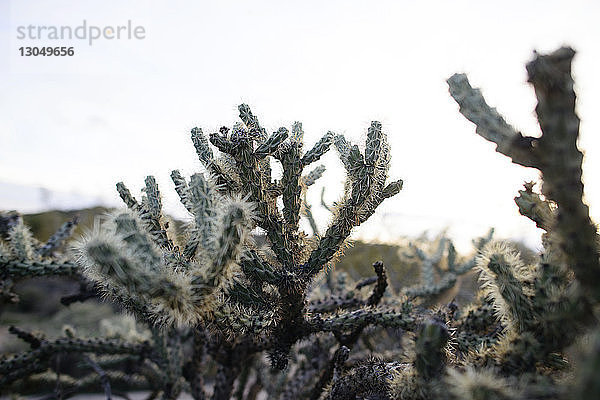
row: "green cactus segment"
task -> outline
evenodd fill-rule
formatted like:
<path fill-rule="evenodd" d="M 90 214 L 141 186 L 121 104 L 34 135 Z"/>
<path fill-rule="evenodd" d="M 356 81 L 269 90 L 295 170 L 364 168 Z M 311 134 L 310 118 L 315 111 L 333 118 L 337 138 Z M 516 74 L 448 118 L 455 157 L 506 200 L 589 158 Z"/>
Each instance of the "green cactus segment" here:
<path fill-rule="evenodd" d="M 303 168 L 300 158 L 301 148 L 302 144 L 297 142 L 290 142 L 281 151 L 280 159 L 283 167 L 283 174 L 281 182 L 283 189 L 282 194 L 284 207 L 283 212 L 284 220 L 286 224 L 286 229 L 291 232 L 297 231 L 300 217 L 301 195 L 301 190 L 300 181 Z"/>
<path fill-rule="evenodd" d="M 199 159 L 204 165 L 209 165 L 214 161 L 214 157 L 213 152 L 210 146 L 209 142 L 206 137 L 203 133 L 202 129 L 198 128 L 193 128 L 191 132 L 191 138 L 194 146 Z"/>
<path fill-rule="evenodd" d="M 281 128 L 270 136 L 266 141 L 262 143 L 255 149 L 254 154 L 258 159 L 263 158 L 276 152 L 279 148 L 283 142 L 288 136 L 288 130 L 285 128 Z"/>
<path fill-rule="evenodd" d="M 334 134 L 331 132 L 327 132 L 311 149 L 304 154 L 301 160 L 303 166 L 307 166 L 319 160 L 329 149 L 333 141 Z"/>
<path fill-rule="evenodd" d="M 8 241 L 13 255 L 16 259 L 29 260 L 35 258 L 36 252 L 33 237 L 28 227 L 24 225 L 21 219 L 16 225 L 9 230 L 8 235 Z"/>
<path fill-rule="evenodd" d="M 128 213 L 122 213 L 115 216 L 112 221 L 114 225 L 114 230 L 115 236 L 119 237 L 126 245 L 131 253 L 131 258 L 135 259 L 146 268 L 156 270 L 158 265 L 162 262 L 162 252 L 156 248 L 153 239 L 141 225 L 140 221 L 135 215 Z M 97 255 L 101 258 L 101 252 Z"/>
<path fill-rule="evenodd" d="M 5 275 L 13 279 L 26 278 L 26 277 L 57 276 L 74 276 L 80 273 L 81 269 L 77 264 L 69 262 L 63 263 L 39 261 L 27 261 L 11 260 L 0 256 L 0 275 L 4 276 Z"/>
<path fill-rule="evenodd" d="M 315 332 L 349 331 L 359 326 L 368 325 L 375 325 L 384 327 L 397 328 L 408 330 L 414 330 L 415 326 L 415 318 L 409 314 L 401 313 L 397 313 L 393 311 L 375 311 L 364 309 L 360 309 L 355 311 L 340 314 L 334 317 L 323 319 L 317 318 L 309 322 L 309 329 Z"/>
<path fill-rule="evenodd" d="M 267 138 L 266 130 L 260 125 L 257 117 L 251 111 L 249 106 L 245 104 L 238 105 L 239 116 L 242 121 L 245 125 L 250 131 L 253 136 L 257 136 L 258 140 L 261 142 L 266 140 Z"/>
<path fill-rule="evenodd" d="M 451 95 L 460 107 L 460 111 L 466 118 L 477 126 L 476 132 L 485 139 L 494 143 L 497 145 L 496 151 L 511 158 L 514 163 L 528 167 L 534 167 L 537 161 L 532 153 L 534 138 L 528 137 L 524 137 L 504 120 L 504 119 L 496 110 L 487 104 L 479 89 L 472 88 L 466 74 L 455 74 L 447 80 Z"/>
<path fill-rule="evenodd" d="M 398 193 L 402 186 L 401 181 L 393 182 L 390 187 L 385 184 L 388 172 L 390 159 L 390 151 L 386 135 L 381 132 L 381 125 L 377 122 L 373 122 L 367 137 L 366 149 L 368 149 L 369 165 L 365 164 L 365 158 L 360 152 L 358 146 L 352 145 L 341 135 L 336 135 L 333 140 L 338 151 L 340 159 L 346 170 L 348 179 L 347 187 L 349 188 L 340 204 L 333 221 L 321 239 L 317 248 L 313 251 L 304 267 L 304 273 L 308 276 L 315 276 L 330 261 L 350 234 L 353 228 L 368 219 L 384 199 Z M 381 149 L 373 149 L 377 145 Z"/>
<path fill-rule="evenodd" d="M 306 175 L 303 178 L 304 185 L 308 187 L 313 185 L 320 178 L 321 178 L 324 173 L 326 169 L 324 165 L 319 165 L 312 170 Z"/>
<path fill-rule="evenodd" d="M 179 197 L 181 202 L 189 212 L 192 212 L 191 206 L 190 206 L 188 198 L 188 185 L 186 179 L 184 178 L 179 170 L 173 170 L 171 173 L 171 178 L 175 186 L 175 189 Z"/>
<path fill-rule="evenodd" d="M 260 258 L 256 251 L 250 251 L 245 254 L 241 264 L 243 272 L 246 276 L 259 282 L 265 282 L 274 285 L 278 285 L 282 279 L 282 277 L 279 272 L 274 269 L 270 264 Z"/>
<path fill-rule="evenodd" d="M 215 159 L 208 140 L 200 128 L 194 128 L 191 132 L 191 138 L 197 153 L 199 159 L 206 169 L 209 172 L 215 176 L 215 179 L 220 190 L 233 191 L 237 189 L 239 185 L 228 166 L 221 159 Z"/>
<path fill-rule="evenodd" d="M 162 203 L 158 186 L 154 177 L 149 175 L 145 180 L 145 188 L 146 200 L 148 212 L 152 218 L 157 219 L 161 216 L 162 210 Z"/>
<path fill-rule="evenodd" d="M 85 271 L 90 278 L 100 281 L 108 277 L 116 285 L 131 294 L 137 293 L 147 295 L 154 291 L 157 280 L 156 276 L 160 268 L 160 255 L 155 249 L 149 254 L 138 251 L 149 244 L 142 239 L 145 235 L 141 234 L 137 237 L 142 240 L 138 242 L 118 242 L 114 240 L 105 240 L 100 237 L 88 241 L 85 246 L 85 255 L 90 261 Z"/>
<path fill-rule="evenodd" d="M 519 389 L 510 381 L 501 377 L 492 369 L 481 369 L 477 370 L 471 367 L 467 367 L 465 371 L 461 371 L 454 369 L 449 370 L 449 376 L 445 379 L 450 392 L 455 399 L 473 400 L 516 400 L 524 398 Z"/>
<path fill-rule="evenodd" d="M 116 184 L 116 186 L 119 196 L 129 209 L 134 210 L 139 210 L 140 207 L 136 199 L 132 196 L 130 191 L 125 185 L 122 181 Z"/>
<path fill-rule="evenodd" d="M 531 300 L 525 293 L 524 283 L 529 277 L 525 267 L 520 261 L 519 257 L 506 246 L 493 243 L 485 249 L 478 263 L 483 290 L 494 302 L 498 316 L 511 328 L 519 332 L 526 330 L 533 317 Z"/>
<path fill-rule="evenodd" d="M 49 256 L 56 250 L 69 238 L 70 238 L 79 221 L 77 216 L 66 222 L 52 235 L 44 245 L 37 250 L 38 254 L 43 257 Z"/>
<path fill-rule="evenodd" d="M 448 330 L 445 324 L 441 321 L 437 319 L 433 319 L 423 323 L 420 329 L 416 343 L 416 357 L 414 365 L 420 377 L 427 381 L 438 377 L 443 371 L 445 364 L 445 357 L 443 349 L 449 338 Z"/>
<path fill-rule="evenodd" d="M 51 341 L 43 339 L 38 341 L 38 343 L 33 350 L 15 355 L 9 358 L 0 360 L 0 387 L 1 387 L 33 373 L 44 371 L 49 368 L 49 362 L 53 355 L 59 352 L 72 353 L 118 354 L 132 354 L 146 356 L 150 355 L 150 347 L 149 343 L 137 344 L 126 343 L 119 340 L 110 340 L 99 338 L 87 339 L 65 338 L 61 338 Z M 13 332 L 22 336 L 23 331 L 15 330 Z"/>
<path fill-rule="evenodd" d="M 368 299 L 366 303 L 370 306 L 376 306 L 382 299 L 388 284 L 385 268 L 382 262 L 378 261 L 373 264 L 373 267 L 377 276 L 377 280 L 374 288 L 372 293 Z"/>
<path fill-rule="evenodd" d="M 575 53 L 571 48 L 564 47 L 551 54 L 538 57 L 527 65 L 529 81 L 534 87 L 538 101 L 536 111 L 542 132 L 535 150 L 539 159 L 537 167 L 541 171 L 544 182 L 543 191 L 545 196 L 556 203 L 558 207 L 555 229 L 560 238 L 560 246 L 582 287 L 590 294 L 595 302 L 600 301 L 600 262 L 596 227 L 590 219 L 588 206 L 583 202 L 582 166 L 583 154 L 576 145 L 579 135 L 579 119 L 575 111 L 576 98 L 573 79 L 571 75 L 571 63 Z"/>
<path fill-rule="evenodd" d="M 525 190 L 520 190 L 518 196 L 514 199 L 519 209 L 520 214 L 525 216 L 535 222 L 537 227 L 546 231 L 547 232 L 551 229 L 555 219 L 555 212 L 552 208 L 549 201 L 542 199 L 539 194 L 533 191 L 534 182 L 529 182 L 525 184 Z"/>
<path fill-rule="evenodd" d="M 217 217 L 220 221 L 221 230 L 217 237 L 217 251 L 214 263 L 215 269 L 214 274 L 219 275 L 223 269 L 230 263 L 237 263 L 243 252 L 243 247 L 247 236 L 253 224 L 254 215 L 251 208 L 244 202 L 238 202 L 232 201 L 222 209 L 222 212 Z"/>
<path fill-rule="evenodd" d="M 302 125 L 302 123 L 297 121 L 293 123 L 292 128 L 292 133 L 290 137 L 290 143 L 296 144 L 300 146 L 301 148 L 303 145 L 304 137 L 304 133 Z"/>
<path fill-rule="evenodd" d="M 220 197 L 218 196 L 216 187 L 202 174 L 193 174 L 191 178 L 188 190 L 185 196 L 191 211 L 194 216 L 194 220 L 195 224 L 184 250 L 184 257 L 189 260 L 194 256 L 199 246 L 210 253 L 214 253 L 216 244 L 216 239 L 215 235 L 217 227 L 216 213 L 217 207 Z"/>

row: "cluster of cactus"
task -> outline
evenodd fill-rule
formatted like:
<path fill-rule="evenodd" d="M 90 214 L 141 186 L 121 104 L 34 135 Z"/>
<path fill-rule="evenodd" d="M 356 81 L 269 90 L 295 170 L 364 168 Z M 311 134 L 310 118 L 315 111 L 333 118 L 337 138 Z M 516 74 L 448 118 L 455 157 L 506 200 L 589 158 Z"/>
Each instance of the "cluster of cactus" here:
<path fill-rule="evenodd" d="M 496 150 L 521 165 L 540 169 L 543 182 L 541 194 L 528 182 L 515 200 L 521 212 L 544 230 L 543 249 L 536 264 L 530 265 L 509 245 L 492 240 L 492 233 L 474 242 L 474 257 L 460 257 L 450 239 L 441 238 L 430 252 L 418 245 L 411 248 L 421 267 L 421 284 L 404 288 L 389 288 L 385 265 L 374 262 L 374 276 L 354 283 L 345 273 L 327 274 L 343 251 L 353 228 L 367 220 L 382 202 L 402 190 L 402 180 L 387 183 L 391 151 L 380 123 L 371 123 L 363 150 L 331 131 L 305 152 L 301 123 L 268 134 L 245 104 L 239 107 L 241 123 L 206 137 L 199 128 L 192 129 L 192 140 L 205 171 L 186 178 L 176 170 L 171 175 L 176 190 L 191 219 L 181 230 L 163 214 L 159 189 L 154 177 L 148 177 L 139 202 L 121 182 L 116 187 L 128 210 L 114 212 L 65 252 L 59 249 L 77 221 L 69 221 L 45 245 L 36 241 L 17 214 L 3 214 L 0 220 L 0 298 L 3 304 L 17 300 L 12 284 L 31 276 L 67 275 L 81 280 L 81 293 L 64 297 L 64 304 L 100 297 L 136 318 L 129 328 L 103 338 L 81 338 L 69 327 L 63 337 L 52 339 L 11 326 L 10 331 L 29 344 L 30 351 L 0 357 L 0 392 L 25 395 L 48 392 L 63 399 L 75 393 L 103 390 L 107 396 L 132 390 L 146 390 L 150 398 L 176 399 L 185 391 L 195 399 L 480 399 L 600 399 L 598 375 L 600 333 L 596 319 L 600 294 L 600 266 L 596 228 L 583 201 L 582 154 L 576 147 L 579 130 L 571 73 L 572 49 L 562 48 L 549 55 L 538 55 L 526 68 L 538 99 L 537 113 L 542 132 L 541 137 L 528 137 L 515 130 L 471 87 L 465 75 L 454 75 L 447 81 L 463 115 L 477 125 L 477 133 L 498 145 Z M 342 198 L 331 207 L 332 221 L 323 235 L 318 233 L 305 192 L 324 172 L 323 165 L 304 172 L 334 145 L 348 175 Z M 461 274 L 478 271 L 482 288 L 472 305 L 440 304 L 435 298 L 455 285 Z M 62 356 L 80 364 L 75 372 L 66 372 L 56 360 Z M 315 234 L 309 235 L 300 229 L 300 215 L 306 216 Z M 279 161 L 282 177 L 275 179 L 271 166 Z"/>

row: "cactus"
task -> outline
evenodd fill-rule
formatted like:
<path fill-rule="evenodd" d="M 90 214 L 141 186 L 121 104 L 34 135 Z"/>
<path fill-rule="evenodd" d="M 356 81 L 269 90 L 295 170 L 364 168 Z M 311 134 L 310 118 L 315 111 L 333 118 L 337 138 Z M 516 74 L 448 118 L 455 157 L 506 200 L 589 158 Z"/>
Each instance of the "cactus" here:
<path fill-rule="evenodd" d="M 342 253 L 354 228 L 368 219 L 383 201 L 402 190 L 402 180 L 387 182 L 391 151 L 381 123 L 370 124 L 363 149 L 334 132 L 327 132 L 312 148 L 305 150 L 301 123 L 268 134 L 247 105 L 239 106 L 240 123 L 206 136 L 200 128 L 194 128 L 190 136 L 204 170 L 186 179 L 178 170 L 171 173 L 175 191 L 190 216 L 182 232 L 176 232 L 162 209 L 161 193 L 155 178 L 149 175 L 139 201 L 122 182 L 116 188 L 127 209 L 114 211 L 66 249 L 64 245 L 77 221 L 68 221 L 45 244 L 37 241 L 15 212 L 0 215 L 0 300 L 3 304 L 17 301 L 13 283 L 33 276 L 67 276 L 81 281 L 81 293 L 64 297 L 65 305 L 98 297 L 123 309 L 130 317 L 102 324 L 101 337 L 83 338 L 70 327 L 57 339 L 14 327 L 9 331 L 29 345 L 29 351 L 0 357 L 0 389 L 3 394 L 48 394 L 59 398 L 86 391 L 103 392 L 108 399 L 114 391 L 146 390 L 151 398 L 176 399 L 185 391 L 195 399 L 255 399 L 261 396 L 276 399 L 564 399 L 597 397 L 598 329 L 596 318 L 600 293 L 598 238 L 582 196 L 581 154 L 576 145 L 578 125 L 570 66 L 574 51 L 565 47 L 549 55 L 537 55 L 527 68 L 538 99 L 537 111 L 542 137 L 522 136 L 486 103 L 480 91 L 471 87 L 465 75 L 457 74 L 449 79 L 450 92 L 465 117 L 477 125 L 476 133 L 497 145 L 497 151 L 523 166 L 537 168 L 542 174 L 541 194 L 530 181 L 515 199 L 520 212 L 544 230 L 539 261 L 531 266 L 509 245 L 492 239 L 492 232 L 474 242 L 475 255 L 459 255 L 450 239 L 442 236 L 429 247 L 414 243 L 405 257 L 421 265 L 421 283 L 412 287 L 391 288 L 385 264 L 373 263 L 374 276 L 355 282 L 343 272 L 320 279 Z M 305 194 L 325 172 L 325 166 L 313 166 L 332 146 L 336 149 L 347 176 L 343 195 L 330 209 L 333 218 L 324 233 L 320 234 Z M 456 285 L 461 275 L 477 271 L 482 286 L 473 304 L 437 304 L 435 299 Z M 77 373 L 60 366 L 61 356 L 78 363 Z M 313 235 L 300 230 L 300 217 L 307 217 Z M 567 356 L 567 347 L 582 342 L 580 354 Z M 281 164 L 281 179 L 273 179 L 271 164 Z M 266 245 L 258 245 L 254 231 L 265 233 Z"/>

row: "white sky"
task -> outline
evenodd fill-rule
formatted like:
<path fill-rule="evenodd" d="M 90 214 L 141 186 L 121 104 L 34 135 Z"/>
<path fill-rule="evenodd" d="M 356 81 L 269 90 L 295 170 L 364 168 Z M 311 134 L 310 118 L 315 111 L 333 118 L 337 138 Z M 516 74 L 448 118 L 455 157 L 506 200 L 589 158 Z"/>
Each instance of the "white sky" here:
<path fill-rule="evenodd" d="M 403 178 L 405 190 L 381 207 L 373 219 L 358 230 L 359 236 L 389 239 L 396 235 L 445 228 L 461 240 L 482 234 L 493 225 L 500 236 L 536 242 L 539 235 L 533 224 L 518 215 L 513 199 L 524 181 L 537 178 L 535 171 L 513 165 L 474 132 L 474 126 L 462 117 L 447 90 L 445 79 L 455 72 L 467 72 L 473 85 L 482 88 L 488 103 L 498 108 L 509 122 L 526 134 L 537 135 L 534 92 L 526 83 L 525 63 L 531 59 L 534 48 L 545 53 L 567 43 L 578 51 L 574 66 L 582 122 L 580 147 L 586 151 L 585 172 L 587 200 L 596 219 L 600 222 L 600 139 L 592 133 L 600 131 L 600 78 L 597 73 L 600 59 L 600 3 L 592 1 L 293 1 L 30 1 L 0 0 L 0 182 L 39 185 L 58 191 L 74 191 L 116 202 L 114 184 L 122 179 L 137 194 L 147 174 L 156 175 L 165 198 L 167 210 L 182 215 L 168 175 L 173 168 L 190 174 L 200 169 L 189 136 L 189 130 L 196 125 L 208 133 L 237 121 L 237 104 L 248 103 L 269 132 L 298 120 L 303 123 L 307 148 L 329 129 L 360 142 L 371 120 L 381 120 L 392 145 L 391 179 Z M 17 41 L 17 25 L 80 25 L 83 19 L 94 25 L 144 25 L 145 40 L 96 41 L 91 47 L 84 41 Z M 74 45 L 75 57 L 19 57 L 19 46 Z M 340 192 L 343 175 L 334 151 L 323 161 L 330 170 L 321 183 L 327 185 L 326 199 L 334 201 Z M 325 227 L 328 214 L 319 212 L 319 223 Z M 317 204 L 320 187 L 315 187 L 312 199 Z"/>

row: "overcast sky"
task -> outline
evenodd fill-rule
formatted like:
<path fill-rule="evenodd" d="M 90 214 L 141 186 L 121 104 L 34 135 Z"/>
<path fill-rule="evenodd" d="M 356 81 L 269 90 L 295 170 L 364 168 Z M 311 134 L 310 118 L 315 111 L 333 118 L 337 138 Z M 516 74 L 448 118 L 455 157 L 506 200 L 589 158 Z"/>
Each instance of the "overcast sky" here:
<path fill-rule="evenodd" d="M 380 120 L 392 145 L 391 177 L 405 180 L 404 191 L 381 207 L 373 220 L 359 229 L 359 236 L 388 239 L 429 229 L 434 232 L 446 226 L 461 240 L 482 234 L 493 225 L 500 235 L 537 243 L 538 233 L 533 224 L 518 215 L 513 199 L 525 180 L 538 179 L 535 171 L 513 165 L 474 132 L 474 126 L 463 118 L 448 93 L 445 81 L 453 72 L 467 72 L 473 85 L 481 88 L 489 103 L 499 109 L 510 123 L 527 135 L 538 135 L 533 91 L 526 83 L 525 63 L 531 59 L 534 48 L 544 53 L 567 43 L 578 51 L 574 64 L 582 131 L 580 145 L 585 152 L 585 179 L 587 200 L 596 219 L 600 222 L 600 89 L 599 2 L 591 1 L 293 1 L 28 1 L 0 0 L 0 182 L 43 186 L 53 191 L 73 191 L 116 204 L 114 184 L 121 179 L 137 194 L 147 174 L 156 175 L 165 197 L 167 211 L 183 216 L 168 175 L 173 168 L 190 174 L 200 169 L 188 131 L 197 125 L 209 133 L 237 121 L 237 104 L 248 103 L 269 132 L 301 120 L 304 125 L 306 146 L 310 146 L 328 130 L 344 134 L 355 142 L 361 142 L 371 120 Z M 90 46 L 86 40 L 19 40 L 18 26 L 79 26 L 83 23 L 102 27 L 132 24 L 144 27 L 145 39 L 98 40 Z M 341 192 L 343 173 L 334 151 L 323 160 L 329 171 L 324 179 L 327 201 L 335 201 Z M 19 46 L 74 46 L 74 57 L 20 57 Z M 327 213 L 318 211 L 322 228 L 326 225 Z M 315 187 L 311 199 L 317 203 L 320 187 Z"/>

